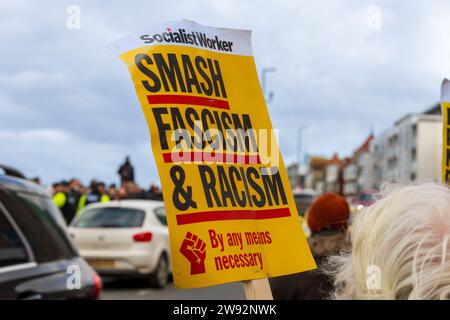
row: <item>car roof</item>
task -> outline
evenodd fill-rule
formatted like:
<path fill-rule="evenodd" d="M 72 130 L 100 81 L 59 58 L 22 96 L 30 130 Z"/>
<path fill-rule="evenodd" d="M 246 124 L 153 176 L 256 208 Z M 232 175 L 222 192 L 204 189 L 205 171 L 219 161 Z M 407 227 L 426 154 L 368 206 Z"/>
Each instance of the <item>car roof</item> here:
<path fill-rule="evenodd" d="M 311 189 L 293 189 L 292 191 L 294 196 L 304 195 L 305 196 L 317 196 L 317 192 Z"/>
<path fill-rule="evenodd" d="M 37 184 L 31 181 L 24 179 L 7 175 L 0 175 L 0 187 L 6 189 L 16 192 L 22 192 L 35 194 L 41 196 L 50 197 L 46 190 Z"/>
<path fill-rule="evenodd" d="M 164 202 L 160 201 L 150 200 L 113 200 L 108 202 L 92 203 L 85 207 L 85 209 L 95 208 L 108 207 L 121 207 L 141 209 L 143 210 L 152 209 L 164 206 Z"/>

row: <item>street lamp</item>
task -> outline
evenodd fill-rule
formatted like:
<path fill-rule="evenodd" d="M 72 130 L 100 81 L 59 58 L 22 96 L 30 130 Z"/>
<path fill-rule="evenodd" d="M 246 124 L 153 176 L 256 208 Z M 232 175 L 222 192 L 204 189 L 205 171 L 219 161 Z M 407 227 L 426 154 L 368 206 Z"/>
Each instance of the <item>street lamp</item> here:
<path fill-rule="evenodd" d="M 297 130 L 297 157 L 296 155 L 298 165 L 297 169 L 299 177 L 301 177 L 301 154 L 302 142 L 303 130 L 304 130 L 308 127 L 304 126 L 298 126 Z"/>
<path fill-rule="evenodd" d="M 261 85 L 264 96 L 266 99 L 266 79 L 267 73 L 273 72 L 277 71 L 275 67 L 270 67 L 268 68 L 263 68 L 261 74 Z M 273 92 L 271 90 L 268 94 L 268 98 L 266 100 L 267 104 L 268 103 L 272 100 L 273 96 Z"/>

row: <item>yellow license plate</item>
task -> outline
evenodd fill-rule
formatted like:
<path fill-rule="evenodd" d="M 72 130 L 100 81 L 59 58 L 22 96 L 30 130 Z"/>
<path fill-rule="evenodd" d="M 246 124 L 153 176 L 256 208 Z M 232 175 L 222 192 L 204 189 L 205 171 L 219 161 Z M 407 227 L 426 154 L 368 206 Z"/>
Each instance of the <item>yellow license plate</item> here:
<path fill-rule="evenodd" d="M 114 268 L 114 264 L 115 266 L 114 260 L 95 260 L 87 259 L 87 262 L 95 269 L 110 269 Z"/>

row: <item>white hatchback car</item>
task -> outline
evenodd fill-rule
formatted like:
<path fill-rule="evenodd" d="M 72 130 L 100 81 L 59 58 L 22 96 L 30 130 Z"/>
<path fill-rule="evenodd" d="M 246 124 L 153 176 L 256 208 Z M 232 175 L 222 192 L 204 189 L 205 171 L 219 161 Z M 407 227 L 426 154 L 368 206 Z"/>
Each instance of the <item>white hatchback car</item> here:
<path fill-rule="evenodd" d="M 70 225 L 69 233 L 83 258 L 101 275 L 112 276 L 133 276 L 146 277 L 152 287 L 163 288 L 167 283 L 171 269 L 167 221 L 163 202 L 146 200 L 122 200 L 103 203 L 96 203 L 87 206 Z"/>

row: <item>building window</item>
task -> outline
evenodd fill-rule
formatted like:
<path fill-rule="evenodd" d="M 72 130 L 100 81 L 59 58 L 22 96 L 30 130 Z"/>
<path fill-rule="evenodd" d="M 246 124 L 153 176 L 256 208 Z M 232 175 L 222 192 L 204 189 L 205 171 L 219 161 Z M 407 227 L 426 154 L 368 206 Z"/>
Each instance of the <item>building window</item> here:
<path fill-rule="evenodd" d="M 388 167 L 391 169 L 395 168 L 397 164 L 397 159 L 394 155 L 393 157 L 388 158 Z"/>
<path fill-rule="evenodd" d="M 416 137 L 417 135 L 417 123 L 416 123 L 412 125 L 411 130 L 412 128 L 412 133 L 413 137 Z"/>
<path fill-rule="evenodd" d="M 411 157 L 412 161 L 415 161 L 416 160 L 417 152 L 415 146 L 413 149 L 412 147 L 411 153 Z"/>
<path fill-rule="evenodd" d="M 398 140 L 398 136 L 399 135 L 396 134 L 392 135 L 390 138 L 389 136 L 388 143 L 391 148 L 392 147 L 396 145 L 397 145 Z"/>

